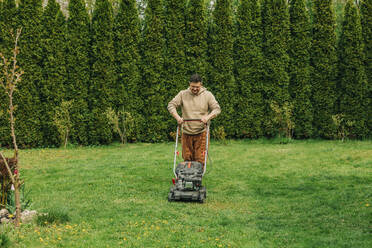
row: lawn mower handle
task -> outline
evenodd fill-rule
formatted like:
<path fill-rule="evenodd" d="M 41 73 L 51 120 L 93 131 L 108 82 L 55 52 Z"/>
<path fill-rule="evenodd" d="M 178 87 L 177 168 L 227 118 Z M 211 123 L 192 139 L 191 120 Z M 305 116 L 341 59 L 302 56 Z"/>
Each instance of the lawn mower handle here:
<path fill-rule="evenodd" d="M 204 159 L 203 174 L 202 173 L 203 177 L 206 171 L 207 163 L 208 152 L 209 140 L 209 130 L 210 124 L 205 124 L 207 128 L 206 133 L 206 142 L 205 157 Z M 175 150 L 174 155 L 174 159 L 173 172 L 176 178 L 177 178 L 176 171 L 175 173 L 176 167 L 177 149 L 178 143 L 178 139 L 180 128 L 180 127 L 183 124 L 179 125 L 177 125 L 176 137 Z M 201 119 L 186 119 L 184 120 L 185 122 L 192 121 L 197 121 L 201 122 Z"/>

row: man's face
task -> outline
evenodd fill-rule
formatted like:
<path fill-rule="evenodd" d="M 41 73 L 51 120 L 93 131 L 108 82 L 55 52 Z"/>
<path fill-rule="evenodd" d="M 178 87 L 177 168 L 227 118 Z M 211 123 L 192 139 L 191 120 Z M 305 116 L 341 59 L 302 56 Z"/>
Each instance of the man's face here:
<path fill-rule="evenodd" d="M 190 82 L 190 88 L 193 94 L 197 95 L 199 92 L 202 86 L 202 83 L 200 82 Z"/>

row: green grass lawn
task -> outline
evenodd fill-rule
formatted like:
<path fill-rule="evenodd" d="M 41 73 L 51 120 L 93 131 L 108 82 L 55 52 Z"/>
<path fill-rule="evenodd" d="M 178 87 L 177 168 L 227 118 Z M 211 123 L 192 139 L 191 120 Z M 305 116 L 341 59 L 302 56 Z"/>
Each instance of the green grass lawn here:
<path fill-rule="evenodd" d="M 99 147 L 77 147 L 66 149 L 37 149 L 21 151 L 21 171 L 33 202 L 32 208 L 42 212 L 53 210 L 68 211 L 70 222 L 63 224 L 41 226 L 34 223 L 21 225 L 19 229 L 1 227 L 11 239 L 11 247 L 292 247 L 372 247 L 372 141 L 297 141 L 284 145 L 264 140 L 252 141 L 231 141 L 226 145 L 212 141 L 210 154 L 213 161 L 204 180 L 208 192 L 206 204 L 192 203 L 168 202 L 167 197 L 171 183 L 174 144 L 132 144 L 125 146 L 115 145 Z"/>

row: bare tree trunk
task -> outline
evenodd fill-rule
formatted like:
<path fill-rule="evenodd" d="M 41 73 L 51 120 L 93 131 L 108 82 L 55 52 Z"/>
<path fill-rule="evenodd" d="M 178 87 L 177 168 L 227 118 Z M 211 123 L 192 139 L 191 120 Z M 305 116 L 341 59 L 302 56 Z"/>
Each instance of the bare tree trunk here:
<path fill-rule="evenodd" d="M 3 154 L 1 154 L 2 159 L 3 159 L 15 189 L 14 193 L 15 195 L 16 215 L 15 226 L 19 228 L 21 212 L 20 191 L 21 184 L 20 179 L 19 166 L 18 151 L 18 147 L 16 141 L 15 128 L 15 124 L 13 98 L 13 94 L 18 82 L 20 82 L 23 71 L 19 71 L 16 58 L 19 52 L 18 47 L 18 40 L 20 36 L 22 28 L 17 30 L 15 37 L 13 53 L 11 69 L 9 66 L 10 64 L 1 52 L 0 55 L 3 61 L 3 67 L 5 78 L 5 85 L 3 81 L 1 84 L 4 88 L 9 98 L 9 117 L 11 129 L 11 133 L 14 149 L 14 157 L 15 161 L 14 168 L 14 176 Z"/>

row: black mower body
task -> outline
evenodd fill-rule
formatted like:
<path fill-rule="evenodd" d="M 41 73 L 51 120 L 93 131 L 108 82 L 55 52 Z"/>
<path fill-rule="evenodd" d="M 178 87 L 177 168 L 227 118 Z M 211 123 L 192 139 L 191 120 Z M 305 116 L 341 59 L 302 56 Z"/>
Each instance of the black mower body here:
<path fill-rule="evenodd" d="M 202 184 L 203 170 L 203 166 L 200 162 L 192 161 L 186 161 L 178 164 L 175 171 L 177 177 L 175 181 L 173 186 L 171 187 L 170 192 L 168 196 L 168 201 L 195 201 L 204 202 L 206 195 L 206 188 Z"/>

